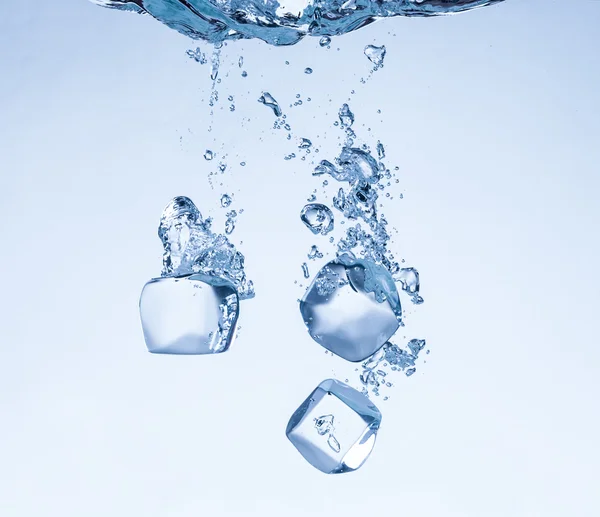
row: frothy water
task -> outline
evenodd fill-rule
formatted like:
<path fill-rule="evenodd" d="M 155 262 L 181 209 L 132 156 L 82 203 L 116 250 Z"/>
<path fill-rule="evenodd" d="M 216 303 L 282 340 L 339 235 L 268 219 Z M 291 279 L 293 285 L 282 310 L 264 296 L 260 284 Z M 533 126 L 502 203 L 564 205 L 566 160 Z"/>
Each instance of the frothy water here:
<path fill-rule="evenodd" d="M 90 0 L 101 6 L 149 15 L 171 28 L 189 37 L 219 43 L 228 40 L 257 38 L 274 45 L 293 45 L 307 35 L 320 37 L 320 46 L 329 46 L 331 36 L 341 35 L 368 25 L 380 18 L 399 16 L 416 16 L 421 17 L 453 14 L 498 3 L 504 0 L 393 0 L 382 2 L 367 0 L 326 0 L 321 3 L 309 0 L 107 0 Z M 203 59 L 200 53 L 198 60 Z"/>
<path fill-rule="evenodd" d="M 244 267 L 244 257 L 224 235 L 213 233 L 210 228 L 212 220 L 203 218 L 199 210 L 189 198 L 182 196 L 173 199 L 164 209 L 160 221 L 158 232 L 164 247 L 162 277 L 180 277 L 196 273 L 228 280 L 236 289 L 241 300 L 254 297 L 254 287 L 252 281 L 247 279 Z M 235 226 L 236 211 L 232 211 L 227 213 L 226 233 L 230 234 Z"/>

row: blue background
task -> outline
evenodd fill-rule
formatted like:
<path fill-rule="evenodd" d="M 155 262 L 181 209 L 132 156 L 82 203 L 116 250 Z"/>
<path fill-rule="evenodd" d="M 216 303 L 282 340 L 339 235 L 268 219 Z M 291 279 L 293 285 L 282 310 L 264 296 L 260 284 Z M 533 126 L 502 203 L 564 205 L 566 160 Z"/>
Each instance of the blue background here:
<path fill-rule="evenodd" d="M 332 516 L 597 516 L 599 467 L 598 368 L 599 223 L 600 1 L 508 0 L 501 5 L 447 18 L 386 20 L 334 41 L 329 51 L 310 38 L 291 48 L 273 48 L 259 42 L 231 42 L 223 49 L 218 102 L 211 118 L 209 69 L 186 58 L 185 50 L 196 45 L 149 18 L 106 10 L 81 0 L 68 2 L 2 2 L 0 8 L 0 227 L 1 234 L 0 369 L 0 513 L 4 516 Z M 372 143 L 383 140 L 390 164 L 400 166 L 399 197 L 386 204 L 386 218 L 399 230 L 393 249 L 421 271 L 424 306 L 409 311 L 401 338 L 426 337 L 431 353 L 411 378 L 397 378 L 389 401 L 379 404 L 384 416 L 377 445 L 367 464 L 357 473 L 329 478 L 308 466 L 284 437 L 286 419 L 323 378 L 357 375 L 343 361 L 326 355 L 306 334 L 297 307 L 303 281 L 300 267 L 311 244 L 330 250 L 325 240 L 317 242 L 299 221 L 298 213 L 314 187 L 322 190 L 308 163 L 282 157 L 295 150 L 282 131 L 272 130 L 273 114 L 255 101 L 265 89 L 283 105 L 296 137 L 305 136 L 322 145 L 322 158 L 334 158 L 341 133 L 332 127 L 339 106 L 349 98 L 359 134 Z M 242 303 L 241 335 L 228 354 L 212 357 L 160 357 L 146 353 L 136 308 L 142 284 L 160 272 L 162 250 L 156 231 L 161 208 L 175 195 L 188 195 L 222 229 L 225 211 L 218 206 L 222 192 L 234 193 L 234 209 L 244 208 L 233 237 L 247 257 L 247 269 L 257 288 L 257 299 Z M 370 42 L 387 45 L 386 65 L 362 85 L 370 67 L 361 49 Z M 207 175 L 224 155 L 231 168 L 210 185 Z M 236 62 L 242 54 L 249 77 L 242 78 Z M 313 100 L 290 109 L 297 93 Z M 210 163 L 201 158 L 208 147 L 219 155 Z M 229 112 L 227 95 L 235 95 L 236 112 Z"/>

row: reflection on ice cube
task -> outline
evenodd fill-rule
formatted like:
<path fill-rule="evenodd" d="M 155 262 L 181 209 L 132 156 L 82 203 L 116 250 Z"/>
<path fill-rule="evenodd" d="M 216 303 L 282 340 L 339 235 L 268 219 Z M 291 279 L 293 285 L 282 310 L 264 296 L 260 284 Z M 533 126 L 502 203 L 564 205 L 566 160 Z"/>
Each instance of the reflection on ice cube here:
<path fill-rule="evenodd" d="M 377 432 L 381 421 L 381 414 L 375 405 L 364 395 L 347 385 L 338 381 L 330 379 L 321 383 L 292 415 L 286 430 L 287 437 L 307 461 L 320 471 L 330 474 L 349 472 L 357 469 L 362 466 L 369 456 L 374 446 Z"/>
<path fill-rule="evenodd" d="M 201 274 L 195 274 L 182 277 L 167 277 L 150 280 L 144 287 L 140 299 L 140 313 L 145 340 L 148 350 L 153 353 L 172 354 L 212 354 L 226 351 L 233 341 L 236 329 L 239 302 L 237 292 L 229 281 Z"/>
<path fill-rule="evenodd" d="M 311 337 L 325 348 L 344 359 L 355 362 L 363 360 L 375 353 L 396 331 L 400 324 L 401 309 L 398 294 L 393 279 L 386 269 L 369 261 L 350 258 L 343 256 L 325 266 L 319 273 L 300 302 L 300 310 Z"/>

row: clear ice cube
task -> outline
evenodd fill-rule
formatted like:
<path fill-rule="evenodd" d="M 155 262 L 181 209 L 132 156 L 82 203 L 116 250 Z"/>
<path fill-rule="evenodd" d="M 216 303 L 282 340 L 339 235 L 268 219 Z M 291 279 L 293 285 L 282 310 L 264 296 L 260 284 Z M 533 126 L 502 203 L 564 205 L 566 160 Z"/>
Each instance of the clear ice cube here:
<path fill-rule="evenodd" d="M 321 383 L 300 406 L 291 417 L 286 430 L 286 436 L 309 463 L 322 472 L 329 474 L 343 473 L 353 471 L 361 467 L 369 456 L 374 446 L 381 419 L 381 413 L 367 397 L 349 386 L 336 380 L 330 379 Z"/>
<path fill-rule="evenodd" d="M 349 361 L 356 362 L 364 360 L 381 348 L 400 326 L 401 316 L 401 308 L 397 290 L 390 274 L 385 268 L 367 260 L 356 259 L 342 256 L 323 267 L 306 292 L 300 303 L 300 310 L 311 337 L 318 343 L 333 353 Z"/>
<path fill-rule="evenodd" d="M 236 290 L 232 284 L 226 280 L 202 274 L 195 274 L 182 277 L 164 277 L 151 280 L 144 286 L 140 299 L 140 313 L 145 341 L 149 352 L 164 354 L 214 354 L 226 351 L 233 342 L 239 311 L 239 300 Z"/>

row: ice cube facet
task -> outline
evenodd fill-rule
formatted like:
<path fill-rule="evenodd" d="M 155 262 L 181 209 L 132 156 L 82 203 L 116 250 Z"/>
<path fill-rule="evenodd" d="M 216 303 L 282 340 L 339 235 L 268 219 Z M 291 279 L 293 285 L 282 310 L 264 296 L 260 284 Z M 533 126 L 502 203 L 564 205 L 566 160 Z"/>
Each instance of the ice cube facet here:
<path fill-rule="evenodd" d="M 367 397 L 349 386 L 336 380 L 330 379 L 321 383 L 300 406 L 291 417 L 286 430 L 286 436 L 309 463 L 322 472 L 329 474 L 343 473 L 353 471 L 361 467 L 369 456 L 374 446 L 381 419 L 381 413 Z"/>
<path fill-rule="evenodd" d="M 329 263 L 321 270 L 308 289 L 300 303 L 300 310 L 311 337 L 318 343 L 338 356 L 353 362 L 362 361 L 377 351 L 396 331 L 400 325 L 401 309 L 398 294 L 393 279 L 386 269 L 367 260 L 351 259 L 341 257 Z"/>
<path fill-rule="evenodd" d="M 225 352 L 233 341 L 237 324 L 239 302 L 237 292 L 231 283 L 226 280 L 201 274 L 195 274 L 182 277 L 165 277 L 151 280 L 144 286 L 140 299 L 140 313 L 145 341 L 149 352 L 167 354 L 211 354 Z"/>

